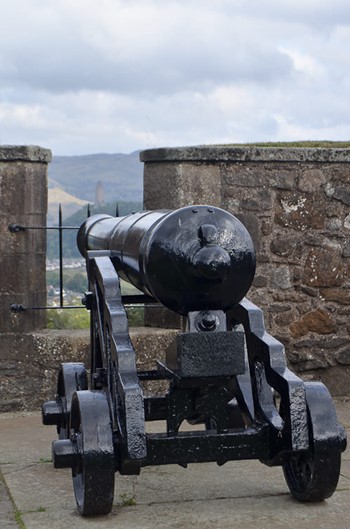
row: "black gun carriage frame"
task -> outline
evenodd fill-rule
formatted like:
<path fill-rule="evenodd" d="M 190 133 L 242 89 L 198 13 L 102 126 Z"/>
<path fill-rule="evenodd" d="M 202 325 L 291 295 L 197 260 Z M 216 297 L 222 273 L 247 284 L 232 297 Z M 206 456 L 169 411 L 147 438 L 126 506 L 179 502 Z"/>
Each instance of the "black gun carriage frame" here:
<path fill-rule="evenodd" d="M 122 474 L 139 474 L 142 467 L 151 465 L 176 464 L 186 467 L 189 463 L 216 462 L 220 465 L 232 460 L 257 459 L 269 466 L 281 465 L 291 494 L 300 501 L 319 501 L 330 497 L 336 488 L 340 472 L 341 453 L 346 447 L 345 431 L 338 421 L 331 396 L 323 383 L 303 381 L 287 368 L 283 345 L 266 332 L 262 311 L 244 297 L 252 282 L 255 270 L 255 253 L 249 234 L 237 219 L 223 210 L 209 206 L 193 206 L 174 211 L 143 212 L 121 218 L 102 215 L 90 217 L 79 230 L 78 245 L 86 259 L 89 285 L 85 306 L 91 311 L 91 356 L 90 377 L 83 363 L 63 363 L 59 370 L 56 399 L 43 404 L 43 424 L 57 424 L 58 438 L 52 446 L 54 468 L 71 468 L 78 513 L 85 516 L 110 513 L 113 503 L 116 471 Z M 179 332 L 170 348 L 160 356 L 156 369 L 143 371 L 137 369 L 135 352 L 129 334 L 127 317 L 119 283 L 120 276 L 145 292 L 142 302 L 159 300 L 163 305 L 186 318 L 186 332 Z M 163 395 L 144 396 L 142 381 L 167 380 L 169 390 Z M 166 421 L 166 432 L 146 433 L 146 421 Z M 202 426 L 202 430 L 183 431 L 180 427 L 183 421 Z"/>

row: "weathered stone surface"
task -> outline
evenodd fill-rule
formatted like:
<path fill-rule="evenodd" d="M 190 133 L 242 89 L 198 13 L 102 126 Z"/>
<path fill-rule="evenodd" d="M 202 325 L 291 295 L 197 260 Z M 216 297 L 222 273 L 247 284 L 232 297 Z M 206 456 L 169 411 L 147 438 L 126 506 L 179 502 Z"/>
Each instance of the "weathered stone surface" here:
<path fill-rule="evenodd" d="M 248 231 L 253 241 L 255 250 L 257 252 L 259 252 L 261 248 L 261 244 L 262 240 L 258 217 L 253 213 L 245 212 L 247 213 L 239 213 L 235 215 L 242 223 Z"/>
<path fill-rule="evenodd" d="M 13 255 L 6 254 L 1 257 L 1 268 L 7 271 L 6 277 L 0 278 L 0 293 L 13 293 L 15 298 L 16 293 L 24 293 L 28 292 L 28 294 L 37 290 L 46 290 L 45 278 L 46 276 L 45 268 L 46 264 L 46 257 L 45 253 L 36 253 L 38 254 L 32 253 Z"/>
<path fill-rule="evenodd" d="M 200 164 L 195 165 L 184 162 L 176 166 L 170 163 L 165 163 L 160 166 L 145 167 L 144 172 L 144 205 L 145 209 L 175 209 L 185 206 L 195 204 L 206 204 L 221 207 L 221 184 L 220 167 L 213 168 Z"/>
<path fill-rule="evenodd" d="M 281 327 L 289 327 L 289 326 L 295 319 L 295 311 L 291 310 L 284 312 L 276 316 L 274 322 L 275 324 Z"/>
<path fill-rule="evenodd" d="M 328 336 L 323 336 L 320 339 L 315 337 L 311 338 L 306 338 L 302 340 L 297 341 L 293 344 L 296 349 L 313 348 L 313 347 L 317 350 L 325 349 L 330 351 L 334 351 L 338 348 L 348 344 L 348 338 L 343 336 L 330 335 Z"/>
<path fill-rule="evenodd" d="M 328 367 L 328 363 L 326 358 L 322 355 L 315 355 L 307 351 L 305 352 L 301 351 L 296 352 L 291 352 L 288 356 L 289 361 L 294 364 L 298 364 L 299 371 L 315 370 L 322 369 Z"/>
<path fill-rule="evenodd" d="M 350 214 L 346 216 L 344 220 L 344 228 L 348 230 L 349 228 L 350 230 Z"/>
<path fill-rule="evenodd" d="M 0 277 L 0 331 L 7 332 L 18 330 L 26 331 L 46 327 L 46 311 L 33 311 L 15 316 L 10 313 L 9 308 L 12 303 L 20 303 L 27 307 L 46 306 L 46 233 L 42 230 L 27 230 L 16 233 L 11 233 L 8 228 L 9 224 L 18 224 L 26 226 L 45 226 L 47 209 L 47 165 L 51 158 L 51 152 L 36 146 L 0 146 L 0 267 L 3 272 Z"/>
<path fill-rule="evenodd" d="M 298 237 L 292 236 L 279 236 L 271 242 L 271 246 L 270 246 L 272 253 L 283 257 L 287 257 L 291 255 L 295 250 L 300 240 Z"/>
<path fill-rule="evenodd" d="M 0 193 L 2 206 L 1 210 L 3 215 L 8 215 L 17 217 L 23 215 L 34 215 L 47 210 L 47 166 L 42 163 L 37 163 L 26 161 L 0 162 Z"/>
<path fill-rule="evenodd" d="M 46 311 L 36 310 L 21 312 L 17 314 L 13 314 L 10 309 L 12 304 L 20 304 L 26 307 L 39 307 L 46 306 L 46 287 L 43 291 L 38 291 L 10 293 L 0 293 L 1 298 L 0 311 L 0 332 L 20 332 L 18 333 L 28 332 L 34 329 L 38 329 L 46 327 Z"/>
<path fill-rule="evenodd" d="M 331 231 L 338 231 L 342 226 L 342 221 L 340 218 L 332 217 L 334 218 L 327 219 L 325 223 L 325 227 Z"/>
<path fill-rule="evenodd" d="M 325 223 L 324 212 L 325 204 L 323 204 L 321 199 L 317 201 L 309 194 L 303 194 L 296 191 L 292 193 L 284 192 L 280 192 L 277 198 L 275 219 L 276 223 L 282 226 L 304 231 L 308 228 L 318 229 L 322 229 Z"/>
<path fill-rule="evenodd" d="M 290 272 L 290 268 L 287 266 L 279 266 L 278 268 L 276 267 L 271 273 L 270 279 L 270 283 L 269 283 L 271 288 L 286 290 L 292 287 L 292 281 Z"/>
<path fill-rule="evenodd" d="M 270 210 L 272 207 L 272 197 L 270 192 L 266 189 L 262 188 L 263 189 L 257 189 L 253 192 L 246 196 L 241 202 L 243 208 L 249 210 L 257 211 L 261 211 Z"/>
<path fill-rule="evenodd" d="M 309 252 L 304 266 L 303 283 L 312 287 L 333 287 L 340 286 L 345 282 L 347 270 L 345 266 L 341 261 L 338 255 L 334 252 L 325 248 L 311 248 Z"/>
<path fill-rule="evenodd" d="M 25 161 L 46 163 L 50 163 L 52 159 L 52 155 L 50 150 L 37 146 L 32 146 L 4 145 L 0 145 L 0 161 Z"/>
<path fill-rule="evenodd" d="M 345 348 L 347 349 L 343 349 L 335 354 L 335 359 L 336 359 L 338 363 L 348 365 L 350 365 L 350 348 Z"/>
<path fill-rule="evenodd" d="M 45 230 L 26 230 L 15 233 L 11 233 L 7 227 L 11 224 L 19 224 L 23 226 L 33 225 L 38 226 L 46 226 L 46 210 L 45 214 L 37 215 L 22 215 L 18 216 L 12 215 L 4 215 L 0 210 L 0 231 L 1 235 L 0 240 L 0 255 L 10 255 L 10 256 L 22 254 L 39 253 L 46 255 L 46 235 Z"/>
<path fill-rule="evenodd" d="M 349 188 L 341 187 L 336 186 L 334 189 L 333 198 L 340 201 L 344 204 L 348 206 L 350 205 L 350 190 Z"/>
<path fill-rule="evenodd" d="M 293 338 L 299 338 L 305 335 L 309 332 L 312 332 L 323 335 L 331 334 L 336 332 L 337 328 L 336 324 L 329 314 L 325 310 L 319 309 L 318 310 L 306 313 L 301 319 L 292 323 L 289 328 Z"/>
<path fill-rule="evenodd" d="M 268 282 L 268 278 L 260 275 L 255 277 L 253 281 L 253 286 L 257 288 L 262 288 L 267 286 Z"/>
<path fill-rule="evenodd" d="M 321 289 L 321 294 L 324 299 L 328 301 L 334 301 L 341 304 L 342 305 L 350 305 L 350 290 L 346 288 L 341 289 L 337 289 L 330 288 L 326 289 Z"/>
<path fill-rule="evenodd" d="M 342 254 L 344 258 L 350 257 L 350 241 L 346 241 L 348 242 L 344 242 L 343 248 L 342 250 Z"/>
<path fill-rule="evenodd" d="M 230 146 L 202 146 L 167 148 L 148 149 L 140 153 L 140 160 L 143 162 L 161 162 L 165 161 L 180 162 L 215 162 L 220 163 L 225 161 L 236 162 L 281 162 L 285 163 L 290 162 L 319 163 L 327 164 L 331 163 L 343 163 L 350 162 L 350 149 L 332 148 L 289 148 L 248 146 Z"/>
<path fill-rule="evenodd" d="M 249 165 L 240 163 L 234 165 L 226 163 L 222 165 L 222 173 L 223 179 L 228 187 L 265 187 L 281 189 L 293 189 L 295 182 L 295 171 L 291 170 L 291 168 L 281 164 L 275 164 L 273 168 L 269 164 L 252 162 Z"/>
<path fill-rule="evenodd" d="M 304 293 L 311 297 L 318 297 L 319 293 L 318 289 L 313 288 L 311 287 L 307 287 L 303 285 L 296 285 L 296 290 L 300 290 L 299 291 Z"/>
<path fill-rule="evenodd" d="M 313 380 L 321 380 L 326 386 L 330 392 L 332 396 L 338 396 L 347 395 L 349 391 L 350 369 L 347 365 L 341 365 L 337 364 L 339 365 L 333 366 L 327 365 L 327 368 L 320 371 L 319 374 L 311 371 Z M 302 373 L 303 378 L 305 373 Z"/>
<path fill-rule="evenodd" d="M 326 182 L 326 177 L 322 170 L 315 168 L 311 169 L 308 169 L 302 172 L 298 180 L 298 187 L 302 192 L 312 193 L 320 189 L 322 185 Z"/>
<path fill-rule="evenodd" d="M 262 235 L 267 236 L 272 234 L 273 232 L 273 227 L 274 227 L 273 223 L 271 219 L 263 219 L 261 223 L 261 229 Z"/>
<path fill-rule="evenodd" d="M 21 409 L 28 410 L 39 409 L 44 400 L 51 399 L 55 396 L 56 389 L 58 368 L 62 362 L 83 361 L 89 368 L 90 360 L 90 334 L 88 330 L 76 331 L 53 331 L 45 330 L 40 332 L 28 333 L 0 333 L 0 349 L 3 353 L 0 369 L 0 412 Z M 130 333 L 132 341 L 136 351 L 137 364 L 140 369 L 154 368 L 156 360 L 163 360 L 164 352 L 178 331 L 150 328 L 133 328 Z"/>
<path fill-rule="evenodd" d="M 282 291 L 280 290 L 276 290 L 272 291 L 271 296 L 273 301 L 280 302 L 287 302 L 296 303 L 300 308 L 300 304 L 301 304 L 308 298 L 304 294 L 293 289 L 290 289 Z"/>
<path fill-rule="evenodd" d="M 223 165 L 221 169 L 223 178 L 227 186 L 235 190 L 236 186 L 253 188 L 260 187 L 266 185 L 266 176 L 262 170 L 262 168 L 260 164 L 256 166 L 249 166 L 238 163 L 239 164 L 231 165 L 227 164 Z"/>

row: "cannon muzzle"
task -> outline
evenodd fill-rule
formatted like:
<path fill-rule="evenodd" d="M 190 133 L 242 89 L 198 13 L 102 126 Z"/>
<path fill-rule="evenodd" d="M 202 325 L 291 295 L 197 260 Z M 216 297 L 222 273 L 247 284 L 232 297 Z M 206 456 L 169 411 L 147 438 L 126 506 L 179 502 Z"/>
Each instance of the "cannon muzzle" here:
<path fill-rule="evenodd" d="M 138 212 L 124 217 L 112 217 L 108 215 L 96 215 L 89 218 L 80 227 L 77 240 L 79 249 L 83 256 L 87 258 L 89 250 L 111 250 L 113 263 L 119 276 L 147 294 L 152 296 L 171 310 L 183 315 L 196 310 L 222 310 L 226 311 L 236 305 L 245 295 L 249 289 L 255 273 L 255 253 L 251 237 L 241 222 L 233 215 L 219 208 L 201 205 L 185 207 L 174 211 L 164 210 Z"/>

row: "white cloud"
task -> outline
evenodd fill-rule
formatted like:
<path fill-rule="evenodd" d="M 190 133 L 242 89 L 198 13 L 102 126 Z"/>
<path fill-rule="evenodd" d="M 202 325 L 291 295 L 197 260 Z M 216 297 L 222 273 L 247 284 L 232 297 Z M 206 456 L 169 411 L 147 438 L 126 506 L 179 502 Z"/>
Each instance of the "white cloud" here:
<path fill-rule="evenodd" d="M 0 22 L 0 143 L 37 143 L 50 148 L 57 154 L 128 151 L 152 146 L 198 144 L 216 142 L 325 138 L 350 139 L 350 114 L 347 101 L 350 84 L 349 54 L 350 36 L 350 4 L 344 0 L 325 1 L 273 0 L 258 1 L 206 0 L 99 0 L 13 0 L 3 6 Z"/>

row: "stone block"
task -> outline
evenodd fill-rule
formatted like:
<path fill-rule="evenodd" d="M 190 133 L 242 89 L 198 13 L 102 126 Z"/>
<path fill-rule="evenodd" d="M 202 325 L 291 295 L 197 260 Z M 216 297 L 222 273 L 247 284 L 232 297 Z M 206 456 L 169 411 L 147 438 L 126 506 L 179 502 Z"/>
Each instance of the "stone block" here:
<path fill-rule="evenodd" d="M 350 365 L 350 349 L 349 347 L 339 351 L 334 355 L 337 362 L 343 365 Z"/>
<path fill-rule="evenodd" d="M 284 192 L 279 192 L 276 202 L 276 207 L 275 222 L 280 225 L 285 227 L 289 227 L 294 229 L 303 231 L 309 228 L 318 229 L 324 228 L 325 220 L 324 212 L 326 207 L 325 199 L 320 196 L 316 200 L 314 196 L 307 194 L 300 193 L 296 191 L 292 193 Z"/>
<path fill-rule="evenodd" d="M 335 322 L 331 316 L 327 311 L 321 309 L 317 309 L 317 310 L 309 312 L 300 319 L 292 323 L 289 328 L 293 338 L 299 338 L 311 332 L 322 335 L 334 334 L 337 330 L 337 326 Z"/>
<path fill-rule="evenodd" d="M 0 367 L 0 411 L 31 410 L 40 409 L 43 401 L 54 398 L 56 391 L 58 369 L 62 362 L 84 362 L 89 369 L 90 361 L 90 334 L 88 330 L 75 331 L 65 330 L 56 331 L 44 330 L 31 333 L 0 333 L 0 349 L 3 355 Z M 165 351 L 178 332 L 173 330 L 134 328 L 130 333 L 136 353 L 138 369 L 150 369 L 155 368 L 155 361 L 165 359 Z"/>
<path fill-rule="evenodd" d="M 309 193 L 313 193 L 319 190 L 326 181 L 326 177 L 325 173 L 321 170 L 316 168 L 307 169 L 302 172 L 298 179 L 298 189 L 304 192 Z"/>
<path fill-rule="evenodd" d="M 145 209 L 175 209 L 185 206 L 195 204 L 206 204 L 221 207 L 222 202 L 221 197 L 221 179 L 219 167 L 202 164 L 193 165 L 188 163 L 175 164 L 169 163 L 163 163 L 161 164 L 146 164 L 144 170 L 144 205 Z"/>
<path fill-rule="evenodd" d="M 20 293 L 40 291 L 46 288 L 45 276 L 46 264 L 46 254 L 32 254 L 8 255 L 1 256 L 1 263 L 2 269 L 7 271 L 7 275 L 3 274 L 0 278 L 0 293 Z"/>
<path fill-rule="evenodd" d="M 12 304 L 19 304 L 25 307 L 41 307 L 46 306 L 46 289 L 42 291 L 19 293 L 0 293 L 0 332 L 17 332 L 21 333 L 31 331 L 33 328 L 38 329 L 42 329 L 46 327 L 46 310 L 34 310 L 21 312 L 16 314 L 11 312 L 10 308 Z"/>
<path fill-rule="evenodd" d="M 28 229 L 14 233 L 11 232 L 8 227 L 11 224 L 18 224 L 22 226 L 46 226 L 46 215 L 21 215 L 17 217 L 13 215 L 5 216 L 0 213 L 0 232 L 2 236 L 0 238 L 0 255 L 12 255 L 19 254 L 40 253 L 46 254 L 46 231 L 42 229 Z"/>
<path fill-rule="evenodd" d="M 259 225 L 259 218 L 253 213 L 246 212 L 242 213 L 238 213 L 235 215 L 242 223 L 248 231 L 253 241 L 254 247 L 256 252 L 259 252 L 261 248 L 261 244 L 262 240 L 261 231 Z"/>
<path fill-rule="evenodd" d="M 336 253 L 326 248 L 320 248 L 316 247 L 310 249 L 305 264 L 302 280 L 305 285 L 313 287 L 335 287 L 340 286 L 345 282 L 347 274 L 347 270 L 344 264 Z"/>
<path fill-rule="evenodd" d="M 28 162 L 20 162 L 8 163 L 0 162 L 0 193 L 2 206 L 2 213 L 6 215 L 36 214 L 39 212 L 47 212 L 47 167 L 43 164 L 31 164 Z"/>
<path fill-rule="evenodd" d="M 45 262 L 46 258 L 46 232 L 41 230 L 27 230 L 12 234 L 8 229 L 8 224 L 17 224 L 25 226 L 45 226 L 47 209 L 47 165 L 51 159 L 51 152 L 36 146 L 0 146 L 0 198 L 1 202 L 0 215 L 0 264 L 2 272 L 0 279 L 0 309 L 3 319 L 0 325 L 2 331 L 25 331 L 45 326 L 46 322 L 45 312 L 34 311 L 13 315 L 9 312 L 9 306 L 13 303 L 18 303 L 27 307 L 34 306 L 46 306 Z"/>
<path fill-rule="evenodd" d="M 270 246 L 271 252 L 279 256 L 284 257 L 288 257 L 292 255 L 295 251 L 297 247 L 300 242 L 300 237 L 284 235 L 285 236 L 279 235 L 272 241 Z"/>
<path fill-rule="evenodd" d="M 272 164 L 252 162 L 245 162 L 247 163 L 225 164 L 222 165 L 222 171 L 223 179 L 226 185 L 233 188 L 238 187 L 264 187 L 280 189 L 293 189 L 295 182 L 295 167 L 289 166 L 276 163 Z"/>
<path fill-rule="evenodd" d="M 249 164 L 238 163 L 231 165 L 233 164 L 224 163 L 221 168 L 222 177 L 226 185 L 233 188 L 232 194 L 236 187 L 248 187 L 252 188 L 261 187 L 267 185 L 266 176 L 261 165 L 253 166 Z"/>
<path fill-rule="evenodd" d="M 290 270 L 288 266 L 283 265 L 272 269 L 270 276 L 269 284 L 270 288 L 285 290 L 291 288 L 293 285 Z"/>
<path fill-rule="evenodd" d="M 337 186 L 335 186 L 334 191 L 332 197 L 337 200 L 341 201 L 344 204 L 348 206 L 350 205 L 350 188 L 342 186 L 343 187 Z"/>
<path fill-rule="evenodd" d="M 270 190 L 262 188 L 263 189 L 256 189 L 246 194 L 246 196 L 242 199 L 241 203 L 243 210 L 251 210 L 261 212 L 272 209 L 273 205 L 273 195 Z"/>
<path fill-rule="evenodd" d="M 342 287 L 344 288 L 342 288 L 337 289 L 333 288 L 326 288 L 321 290 L 321 296 L 327 301 L 333 301 L 342 305 L 350 305 L 350 290 L 347 288 Z"/>

